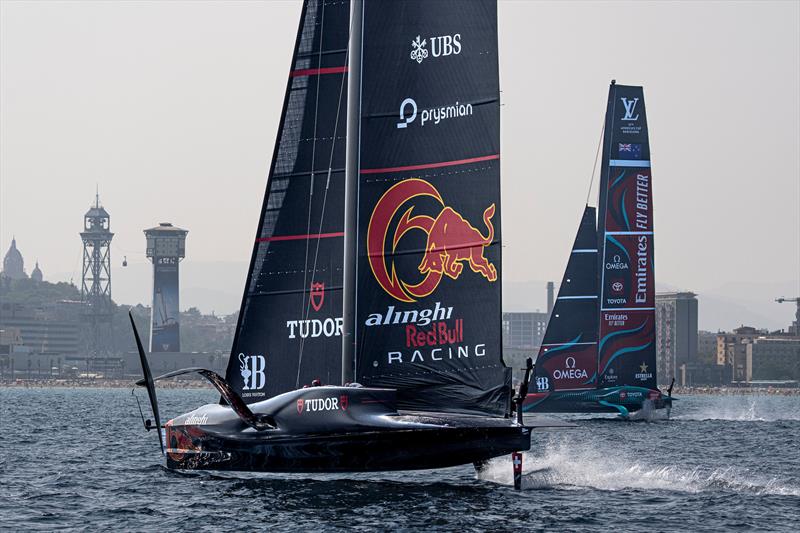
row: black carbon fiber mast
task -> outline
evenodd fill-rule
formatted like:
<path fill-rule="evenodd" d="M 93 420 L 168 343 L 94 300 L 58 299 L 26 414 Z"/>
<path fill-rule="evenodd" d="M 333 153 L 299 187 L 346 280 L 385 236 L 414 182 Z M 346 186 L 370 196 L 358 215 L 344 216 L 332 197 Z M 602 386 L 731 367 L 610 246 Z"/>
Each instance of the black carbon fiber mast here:
<path fill-rule="evenodd" d="M 357 260 L 356 256 L 359 164 L 361 99 L 361 80 L 363 0 L 351 0 L 351 27 L 349 43 L 348 66 L 347 140 L 346 145 L 344 255 L 342 360 L 342 385 L 354 381 L 354 372 L 356 345 L 356 315 L 355 310 L 356 300 Z"/>

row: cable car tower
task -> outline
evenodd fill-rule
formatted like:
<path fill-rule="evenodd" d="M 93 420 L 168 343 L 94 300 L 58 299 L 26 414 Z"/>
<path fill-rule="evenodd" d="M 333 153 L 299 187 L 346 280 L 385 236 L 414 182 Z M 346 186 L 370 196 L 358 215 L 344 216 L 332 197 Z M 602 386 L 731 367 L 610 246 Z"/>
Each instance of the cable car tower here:
<path fill-rule="evenodd" d="M 110 214 L 99 204 L 99 193 L 96 193 L 95 204 L 86 212 L 81 236 L 83 243 L 83 260 L 81 296 L 89 329 L 90 355 L 95 356 L 109 353 L 112 348 L 111 326 L 113 310 L 113 303 L 111 297 L 111 261 L 110 246 L 113 234 L 110 230 Z"/>

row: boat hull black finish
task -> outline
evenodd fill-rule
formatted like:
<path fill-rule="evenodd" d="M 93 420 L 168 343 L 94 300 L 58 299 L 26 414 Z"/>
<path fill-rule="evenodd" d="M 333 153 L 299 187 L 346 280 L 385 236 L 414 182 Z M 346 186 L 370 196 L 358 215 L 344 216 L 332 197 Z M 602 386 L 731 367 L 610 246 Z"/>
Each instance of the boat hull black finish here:
<path fill-rule="evenodd" d="M 398 412 L 393 408 L 394 390 L 341 387 L 315 387 L 292 391 L 250 406 L 257 414 L 270 414 L 276 422 L 276 428 L 259 431 L 247 426 L 227 406 L 207 405 L 169 422 L 165 425 L 167 441 L 167 467 L 175 469 L 227 470 L 271 472 L 342 472 L 403 470 L 440 468 L 483 461 L 530 448 L 530 428 L 514 424 L 510 419 L 453 414 Z"/>

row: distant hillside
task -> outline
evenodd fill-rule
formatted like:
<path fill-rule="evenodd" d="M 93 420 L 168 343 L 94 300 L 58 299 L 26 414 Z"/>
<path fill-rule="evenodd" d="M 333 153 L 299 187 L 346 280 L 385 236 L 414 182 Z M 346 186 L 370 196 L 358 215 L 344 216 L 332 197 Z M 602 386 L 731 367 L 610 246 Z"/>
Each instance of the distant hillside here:
<path fill-rule="evenodd" d="M 52 283 L 45 281 L 37 282 L 30 279 L 12 280 L 3 278 L 0 282 L 0 303 L 21 303 L 33 306 L 40 306 L 61 300 L 80 300 L 80 290 L 74 285 L 66 282 Z"/>

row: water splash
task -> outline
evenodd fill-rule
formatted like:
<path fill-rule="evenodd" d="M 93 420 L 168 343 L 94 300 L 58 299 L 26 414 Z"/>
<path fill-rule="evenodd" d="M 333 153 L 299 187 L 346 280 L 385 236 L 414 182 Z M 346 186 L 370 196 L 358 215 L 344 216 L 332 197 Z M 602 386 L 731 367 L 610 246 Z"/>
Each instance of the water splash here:
<path fill-rule="evenodd" d="M 639 460 L 631 461 L 602 451 L 575 447 L 564 444 L 546 445 L 542 455 L 524 454 L 523 489 L 555 488 L 569 490 L 588 488 L 607 491 L 638 490 L 658 490 L 697 493 L 707 491 L 727 491 L 760 495 L 780 495 L 800 497 L 800 485 L 788 480 L 760 475 L 749 470 L 732 467 L 720 468 L 697 467 L 693 468 L 676 465 L 658 465 Z M 498 458 L 489 463 L 478 477 L 483 480 L 508 485 L 513 485 L 512 467 L 509 458 Z"/>
<path fill-rule="evenodd" d="M 727 395 L 719 398 L 725 400 L 721 402 L 693 402 L 691 409 L 687 402 L 679 407 L 687 406 L 684 412 L 672 417 L 677 420 L 689 420 L 700 421 L 713 420 L 759 422 L 800 421 L 800 411 L 787 409 L 785 403 L 780 403 L 781 397 L 754 395 Z"/>

